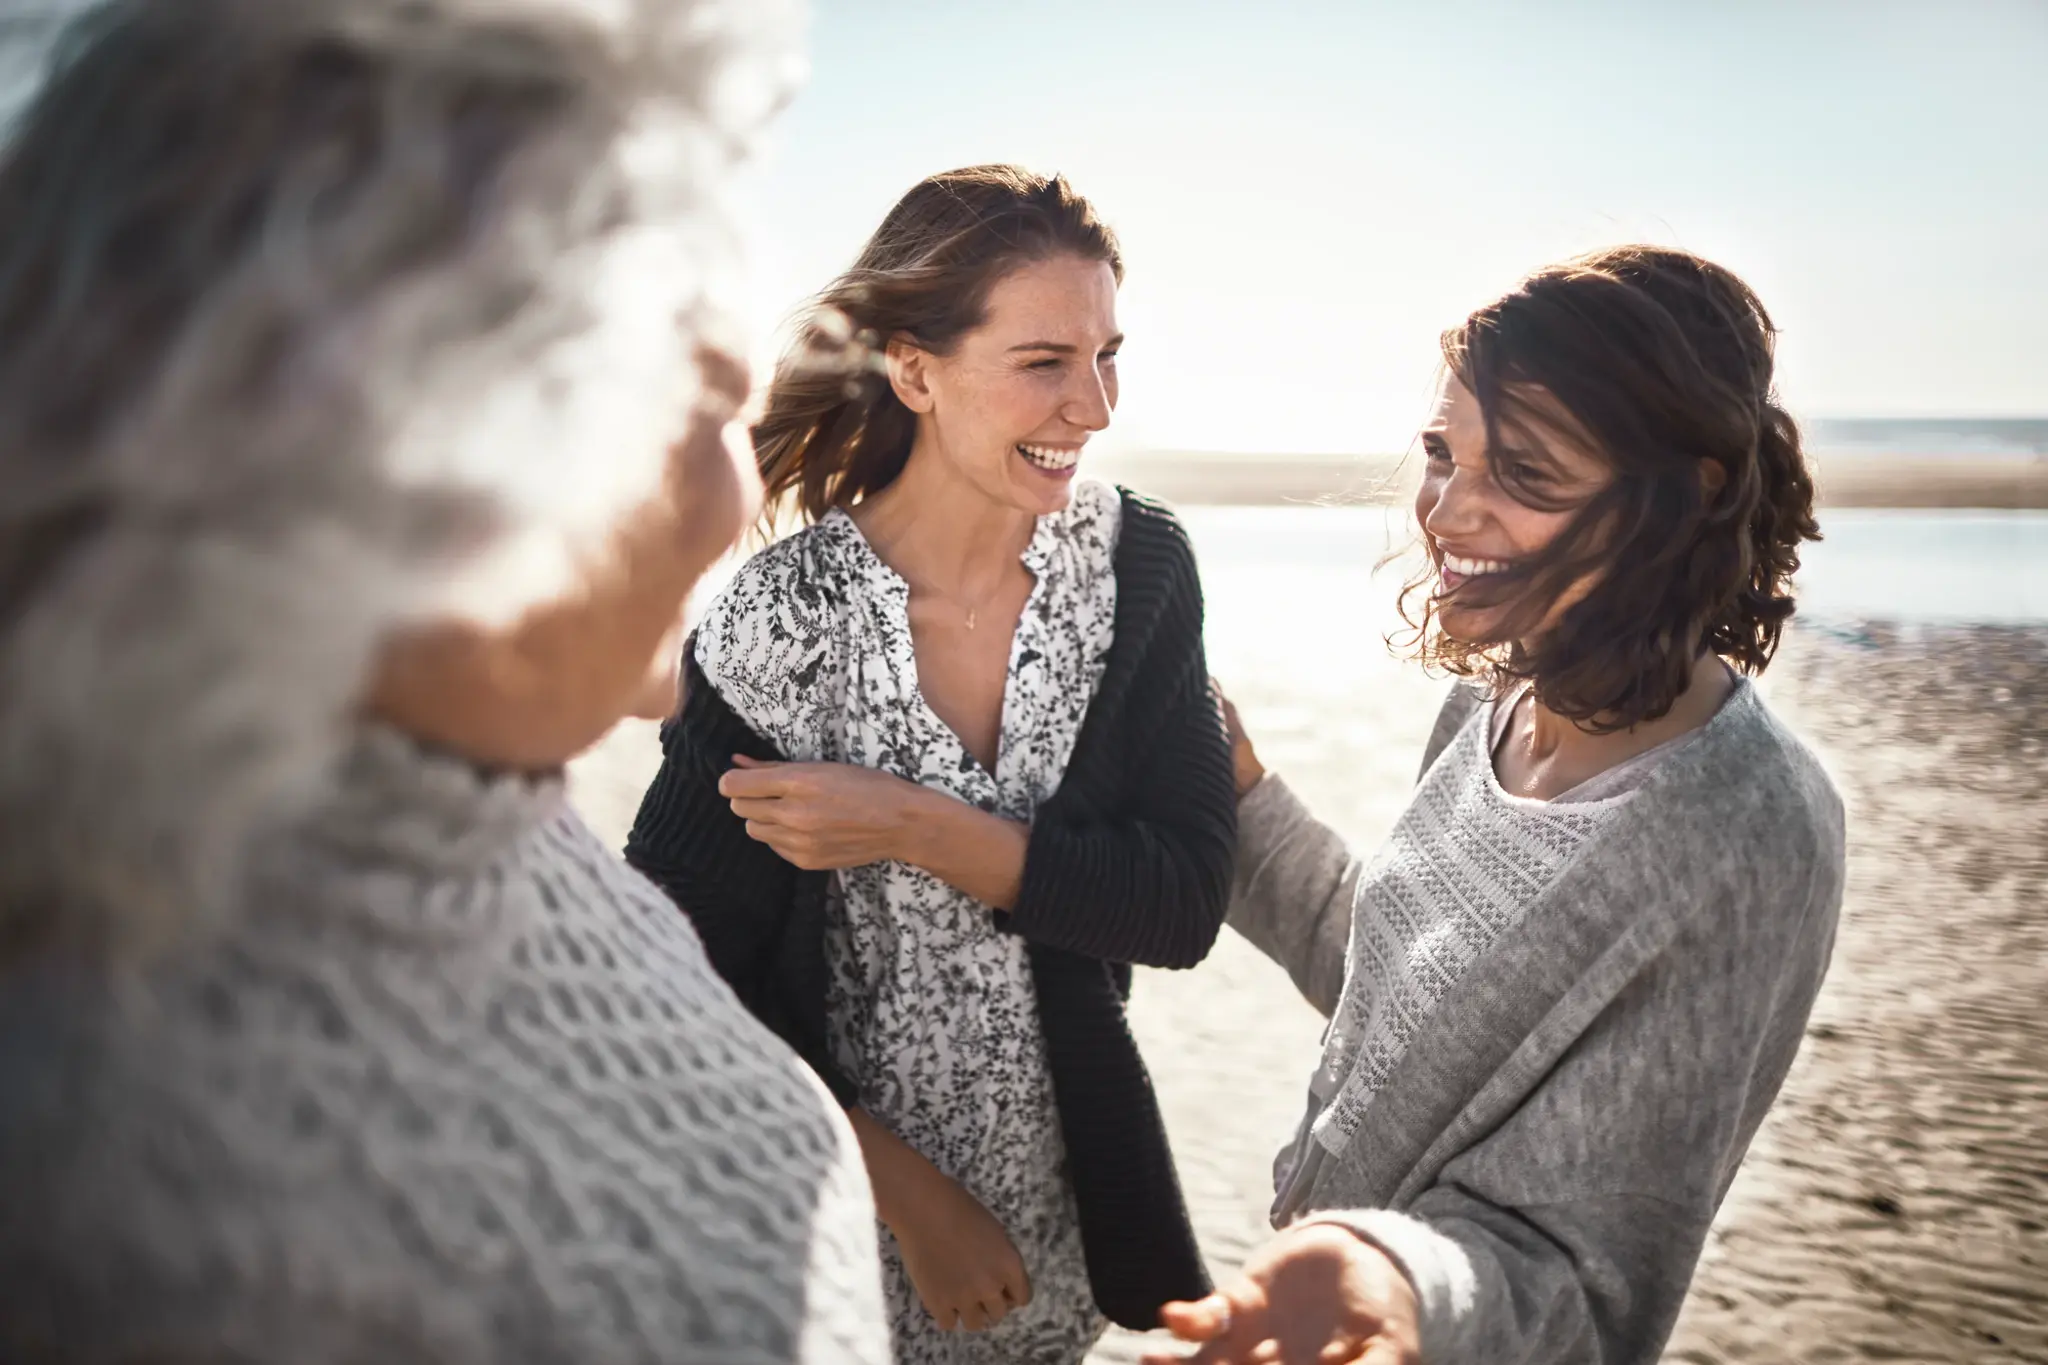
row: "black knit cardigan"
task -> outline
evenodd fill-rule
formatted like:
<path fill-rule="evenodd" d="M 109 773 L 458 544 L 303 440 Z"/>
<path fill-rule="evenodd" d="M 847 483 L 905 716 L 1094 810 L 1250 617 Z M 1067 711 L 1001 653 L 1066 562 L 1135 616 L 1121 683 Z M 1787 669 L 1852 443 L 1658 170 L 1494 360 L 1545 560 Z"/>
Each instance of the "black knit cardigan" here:
<path fill-rule="evenodd" d="M 1192 551 L 1181 524 L 1156 504 L 1126 491 L 1114 567 L 1118 591 L 1113 645 L 1058 791 L 1034 812 L 1018 904 L 995 922 L 1026 940 L 1093 1296 L 1110 1320 L 1140 1330 L 1156 1326 L 1163 1302 L 1202 1297 L 1211 1287 L 1190 1226 L 1153 1090 L 1125 1016 L 1133 964 L 1190 968 L 1209 952 L 1224 920 L 1235 846 L 1235 797 L 1229 748 L 1209 686 L 1202 641 L 1202 599 Z M 857 1089 L 833 1062 L 826 1042 L 824 920 L 827 874 L 800 871 L 751 838 L 716 788 L 733 755 L 779 758 L 719 697 L 686 647 L 684 707 L 661 731 L 665 762 L 642 803 L 626 849 L 627 861 L 664 888 L 692 920 L 712 962 L 746 1005 L 800 1054 L 845 1105 L 857 1103 Z"/>

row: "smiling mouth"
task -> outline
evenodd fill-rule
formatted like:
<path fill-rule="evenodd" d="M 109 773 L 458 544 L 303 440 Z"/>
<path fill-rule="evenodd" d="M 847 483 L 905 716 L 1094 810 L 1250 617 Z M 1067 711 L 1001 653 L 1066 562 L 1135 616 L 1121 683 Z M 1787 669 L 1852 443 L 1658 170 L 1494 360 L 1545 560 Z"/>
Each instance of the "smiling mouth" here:
<path fill-rule="evenodd" d="M 1081 456 L 1081 447 L 1067 448 L 1018 443 L 1014 448 L 1026 461 L 1047 472 L 1060 473 L 1075 469 Z"/>
<path fill-rule="evenodd" d="M 1461 580 L 1508 572 L 1512 566 L 1504 561 L 1468 558 L 1446 554 L 1442 556 L 1441 569 L 1448 576 L 1455 576 Z"/>

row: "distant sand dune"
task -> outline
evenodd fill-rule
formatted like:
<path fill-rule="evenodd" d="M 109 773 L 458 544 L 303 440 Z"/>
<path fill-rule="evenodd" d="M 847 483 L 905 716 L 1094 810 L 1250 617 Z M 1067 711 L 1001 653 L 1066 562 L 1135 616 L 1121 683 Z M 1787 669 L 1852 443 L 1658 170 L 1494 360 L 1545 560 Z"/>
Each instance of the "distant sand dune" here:
<path fill-rule="evenodd" d="M 1325 502 L 1392 502 L 1412 492 L 1420 457 L 1247 455 L 1206 452 L 1136 452 L 1103 457 L 1091 472 L 1180 504 L 1272 505 Z M 1824 450 L 1813 454 L 1823 503 L 1833 507 L 2048 509 L 2048 457 L 1831 454 Z"/>

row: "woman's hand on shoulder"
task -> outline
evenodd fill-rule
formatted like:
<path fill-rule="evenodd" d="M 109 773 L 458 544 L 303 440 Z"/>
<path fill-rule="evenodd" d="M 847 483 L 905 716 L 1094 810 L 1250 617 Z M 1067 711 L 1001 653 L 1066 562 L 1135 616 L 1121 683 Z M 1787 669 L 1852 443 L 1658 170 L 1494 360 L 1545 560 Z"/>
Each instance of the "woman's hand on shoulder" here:
<path fill-rule="evenodd" d="M 745 822 L 748 836 L 766 844 L 789 863 L 806 870 L 835 870 L 902 858 L 915 822 L 914 811 L 924 789 L 887 773 L 848 764 L 824 762 L 765 762 L 738 755 L 734 767 L 721 778 L 718 791 Z"/>
<path fill-rule="evenodd" d="M 1414 1290 L 1399 1267 L 1378 1247 L 1340 1226 L 1311 1223 L 1286 1229 L 1247 1260 L 1240 1282 L 1197 1302 L 1166 1305 L 1161 1323 L 1181 1341 L 1200 1343 L 1200 1349 L 1188 1356 L 1156 1352 L 1143 1357 L 1147 1365 L 1192 1362 L 1196 1365 L 1245 1365 L 1302 1362 L 1317 1365 L 1420 1365 L 1418 1312 Z"/>
<path fill-rule="evenodd" d="M 1246 732 L 1236 708 L 1218 683 L 1212 678 L 1211 689 L 1219 707 L 1225 732 L 1231 748 L 1234 781 L 1237 794 L 1240 800 L 1259 784 L 1266 773 Z"/>

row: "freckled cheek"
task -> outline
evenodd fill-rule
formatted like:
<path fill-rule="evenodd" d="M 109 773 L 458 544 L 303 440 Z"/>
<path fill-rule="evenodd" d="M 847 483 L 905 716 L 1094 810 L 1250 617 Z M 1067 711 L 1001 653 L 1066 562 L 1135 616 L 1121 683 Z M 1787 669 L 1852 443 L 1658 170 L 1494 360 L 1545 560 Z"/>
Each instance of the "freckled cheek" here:
<path fill-rule="evenodd" d="M 982 455 L 1013 440 L 1011 431 L 1015 424 L 1011 411 L 1015 404 L 1000 381 L 960 384 L 935 414 L 940 430 L 950 445 L 963 452 L 974 451 Z"/>
<path fill-rule="evenodd" d="M 989 408 L 997 439 L 1006 445 L 1039 433 L 1060 410 L 1060 395 L 1056 388 L 1046 384 L 1035 375 L 1029 381 L 1006 386 Z"/>
<path fill-rule="evenodd" d="M 1513 510 L 1520 515 L 1505 515 L 1502 520 L 1518 558 L 1537 554 L 1547 549 L 1571 525 L 1571 514 L 1547 513 L 1517 507 Z"/>

